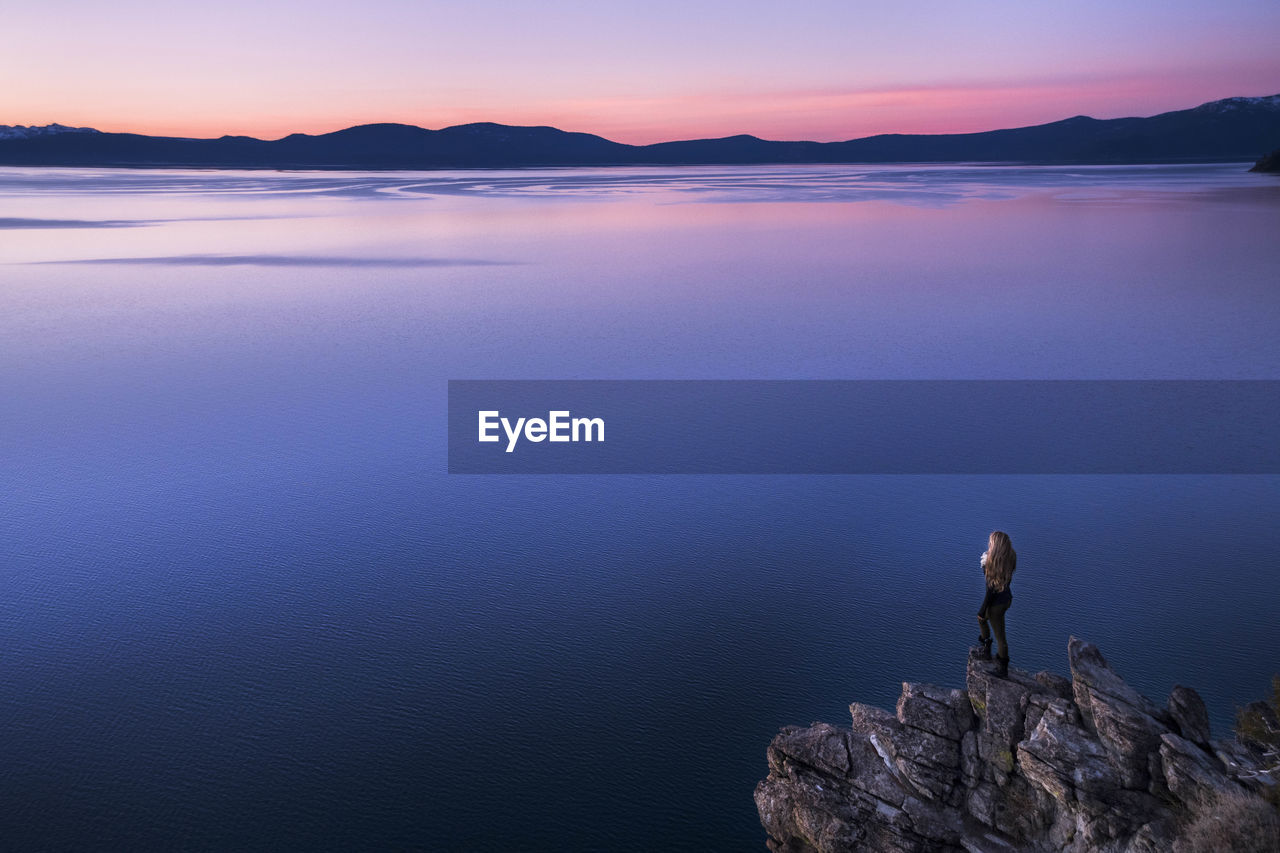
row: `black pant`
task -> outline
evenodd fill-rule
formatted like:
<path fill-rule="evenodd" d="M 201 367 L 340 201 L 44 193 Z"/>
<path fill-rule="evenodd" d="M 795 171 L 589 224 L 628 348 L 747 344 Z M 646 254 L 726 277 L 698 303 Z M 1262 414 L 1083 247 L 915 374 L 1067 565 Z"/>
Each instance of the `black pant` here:
<path fill-rule="evenodd" d="M 1009 653 L 1006 636 L 1005 625 L 1005 615 L 1011 604 L 1011 598 L 1005 601 L 991 604 L 987 609 L 985 618 L 980 614 L 978 618 L 980 625 L 980 636 L 984 641 L 989 640 L 993 629 L 997 645 L 997 657 L 1005 661 L 1009 661 Z"/>

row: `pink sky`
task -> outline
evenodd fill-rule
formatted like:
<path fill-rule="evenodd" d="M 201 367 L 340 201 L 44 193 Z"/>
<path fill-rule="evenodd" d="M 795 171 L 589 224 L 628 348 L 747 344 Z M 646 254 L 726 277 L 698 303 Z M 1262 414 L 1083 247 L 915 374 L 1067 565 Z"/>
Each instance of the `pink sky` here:
<path fill-rule="evenodd" d="M 47 0 L 7 10 L 0 38 L 0 124 L 71 124 L 166 135 L 213 136 L 230 133 L 272 138 L 294 131 L 318 133 L 366 122 L 395 121 L 435 128 L 472 121 L 552 125 L 634 143 L 746 133 L 777 139 L 839 140 L 885 132 L 962 132 L 1046 122 L 1079 114 L 1107 117 L 1153 114 L 1223 97 L 1280 93 L 1280 3 L 1237 0 L 1119 4 L 1086 0 L 1058 8 L 1011 2 L 904 0 L 892 6 L 817 0 L 788 3 L 545 1 L 526 5 L 475 0 L 468 5 L 402 0 L 263 2 L 236 0 L 201 5 L 128 0 L 107 4 L 70 0 Z"/>

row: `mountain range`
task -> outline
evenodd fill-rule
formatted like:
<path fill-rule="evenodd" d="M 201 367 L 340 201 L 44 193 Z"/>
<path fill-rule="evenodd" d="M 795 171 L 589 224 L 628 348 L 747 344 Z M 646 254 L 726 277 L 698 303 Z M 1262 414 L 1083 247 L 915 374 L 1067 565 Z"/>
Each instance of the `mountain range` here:
<path fill-rule="evenodd" d="M 954 162 L 1128 163 L 1147 162 L 1252 161 L 1280 145 L 1280 94 L 1263 97 L 1236 97 L 1144 118 L 1097 119 L 1079 116 L 1041 125 L 964 134 L 885 134 L 839 142 L 769 141 L 748 135 L 636 145 L 618 143 L 593 134 L 562 131 L 556 128 L 477 123 L 432 130 L 406 124 L 367 124 L 319 135 L 295 133 L 272 141 L 243 136 L 202 139 L 99 132 L 90 128 L 0 126 L 0 165 L 340 169 L 417 169 L 555 166 Z"/>

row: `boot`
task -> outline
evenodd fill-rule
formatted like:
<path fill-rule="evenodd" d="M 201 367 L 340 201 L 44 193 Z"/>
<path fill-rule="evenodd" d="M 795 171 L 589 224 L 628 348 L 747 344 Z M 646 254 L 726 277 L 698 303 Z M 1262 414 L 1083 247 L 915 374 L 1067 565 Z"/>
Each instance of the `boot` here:
<path fill-rule="evenodd" d="M 992 658 L 991 652 L 992 644 L 992 638 L 983 638 L 980 636 L 978 643 L 979 651 L 977 655 L 977 660 L 990 661 Z"/>
<path fill-rule="evenodd" d="M 1002 678 L 1008 678 L 1008 673 L 1009 659 L 996 656 L 996 662 L 995 675 Z"/>

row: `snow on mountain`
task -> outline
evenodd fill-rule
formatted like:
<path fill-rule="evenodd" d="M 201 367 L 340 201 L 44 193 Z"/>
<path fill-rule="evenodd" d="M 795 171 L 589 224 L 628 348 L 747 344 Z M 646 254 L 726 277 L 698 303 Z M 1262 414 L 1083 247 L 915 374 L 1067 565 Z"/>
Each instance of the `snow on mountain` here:
<path fill-rule="evenodd" d="M 70 127 L 54 123 L 44 126 L 28 126 L 18 125 L 14 126 L 0 125 L 0 140 L 7 139 L 21 139 L 67 133 L 99 133 L 96 129 L 85 127 Z"/>
<path fill-rule="evenodd" d="M 1280 94 L 1257 97 L 1234 97 L 1205 103 L 1196 108 L 1196 112 L 1216 112 L 1223 113 L 1246 109 L 1255 109 L 1280 110 Z"/>

